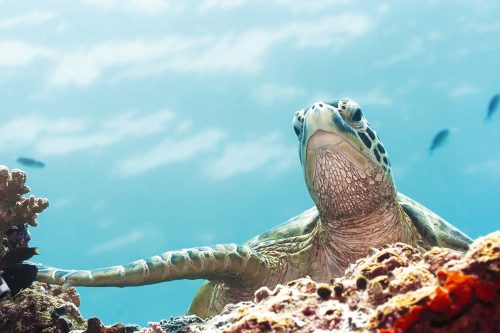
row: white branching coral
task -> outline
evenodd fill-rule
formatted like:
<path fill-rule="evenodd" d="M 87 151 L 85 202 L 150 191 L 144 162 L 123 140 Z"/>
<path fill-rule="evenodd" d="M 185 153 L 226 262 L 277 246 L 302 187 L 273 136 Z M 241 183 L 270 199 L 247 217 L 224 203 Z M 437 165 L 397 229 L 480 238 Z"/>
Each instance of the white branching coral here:
<path fill-rule="evenodd" d="M 9 174 L 9 170 L 6 166 L 0 165 L 0 255 L 0 259 L 5 253 L 8 241 L 7 236 L 8 231 L 21 227 L 23 229 L 25 225 L 36 226 L 37 222 L 36 219 L 39 213 L 48 207 L 48 200 L 44 198 L 37 198 L 33 196 L 26 198 L 22 195 L 29 193 L 30 188 L 25 185 L 26 179 L 26 173 L 17 169 L 13 169 Z"/>

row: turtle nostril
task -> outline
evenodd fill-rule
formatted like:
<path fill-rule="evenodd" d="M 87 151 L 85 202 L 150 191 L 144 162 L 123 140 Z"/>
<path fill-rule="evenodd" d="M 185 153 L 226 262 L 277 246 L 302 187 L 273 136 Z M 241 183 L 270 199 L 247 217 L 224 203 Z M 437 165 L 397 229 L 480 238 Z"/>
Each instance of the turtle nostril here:
<path fill-rule="evenodd" d="M 362 117 L 362 113 L 360 109 L 358 108 L 355 112 L 352 117 L 352 120 L 357 122 L 361 121 Z"/>

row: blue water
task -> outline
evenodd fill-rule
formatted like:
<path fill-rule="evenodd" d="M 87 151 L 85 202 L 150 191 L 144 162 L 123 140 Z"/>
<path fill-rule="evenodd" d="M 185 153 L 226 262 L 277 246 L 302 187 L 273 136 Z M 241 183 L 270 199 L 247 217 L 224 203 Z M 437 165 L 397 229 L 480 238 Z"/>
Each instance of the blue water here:
<path fill-rule="evenodd" d="M 32 230 L 31 245 L 40 247 L 39 261 L 52 266 L 85 269 L 120 264 L 173 249 L 227 242 L 241 243 L 312 206 L 301 172 L 291 120 L 295 111 L 317 100 L 349 96 L 357 101 L 389 151 L 398 190 L 423 203 L 474 238 L 499 229 L 498 205 L 500 192 L 500 113 L 483 122 L 490 97 L 500 92 L 500 3 L 496 1 L 393 1 L 382 4 L 369 1 L 247 1 L 172 2 L 168 1 L 84 1 L 63 4 L 45 1 L 0 1 L 0 164 L 26 169 L 32 194 L 49 198 L 50 206 L 39 218 L 40 226 Z M 107 325 L 117 321 L 143 324 L 184 313 L 201 281 L 179 281 L 151 286 L 127 288 L 80 288 L 83 316 L 99 316 Z M 427 150 L 435 133 L 446 128 L 451 131 L 448 140 L 429 157 Z M 46 162 L 46 168 L 30 169 L 15 162 L 18 156 L 27 156 Z"/>

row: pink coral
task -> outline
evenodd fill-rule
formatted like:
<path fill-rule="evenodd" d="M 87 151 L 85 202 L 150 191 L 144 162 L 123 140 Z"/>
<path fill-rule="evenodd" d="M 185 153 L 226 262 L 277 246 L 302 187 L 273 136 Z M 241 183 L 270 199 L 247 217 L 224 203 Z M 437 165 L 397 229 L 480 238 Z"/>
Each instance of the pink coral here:
<path fill-rule="evenodd" d="M 144 328 L 136 332 L 139 333 L 166 333 L 166 331 L 162 329 L 162 328 L 158 322 L 150 322 L 147 324 L 151 327 L 149 328 Z"/>
<path fill-rule="evenodd" d="M 25 185 L 26 179 L 26 174 L 22 171 L 14 168 L 10 173 L 7 167 L 0 165 L 0 239 L 1 243 L 0 248 L 0 258 L 5 254 L 8 249 L 20 245 L 26 246 L 26 235 L 20 235 L 22 244 L 16 244 L 16 242 L 8 242 L 7 233 L 19 227 L 24 228 L 25 225 L 35 226 L 38 224 L 36 220 L 38 214 L 48 207 L 48 200 L 43 198 L 37 198 L 33 196 L 24 199 L 23 195 L 29 192 L 30 188 Z"/>

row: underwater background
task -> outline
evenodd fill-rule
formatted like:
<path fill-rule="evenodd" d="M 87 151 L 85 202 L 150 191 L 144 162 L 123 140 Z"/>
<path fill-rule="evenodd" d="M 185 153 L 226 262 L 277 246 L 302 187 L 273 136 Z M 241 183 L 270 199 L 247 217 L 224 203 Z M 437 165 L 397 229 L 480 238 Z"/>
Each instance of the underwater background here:
<path fill-rule="evenodd" d="M 489 100 L 500 91 L 500 1 L 390 1 L 386 2 L 333 0 L 309 1 L 276 0 L 270 1 L 225 0 L 185 1 L 151 0 L 20 1 L 0 1 L 0 164 L 25 169 L 33 195 L 48 197 L 51 206 L 39 217 L 40 226 L 31 229 L 31 246 L 39 246 L 41 254 L 35 260 L 54 267 L 85 269 L 121 264 L 169 250 L 220 243 L 241 243 L 313 206 L 304 182 L 291 121 L 294 112 L 318 100 L 349 97 L 357 101 L 388 150 L 398 190 L 421 202 L 474 238 L 500 228 L 500 114 L 494 114 L 485 122 Z M 99 316 L 107 325 L 119 321 L 141 324 L 183 314 L 202 281 L 176 281 L 149 286 L 124 288 L 78 288 L 82 298 L 81 310 L 84 317 Z M 436 133 L 444 129 L 451 131 L 446 140 L 430 154 L 428 149 Z M 19 156 L 42 160 L 46 167 L 20 165 Z"/>

